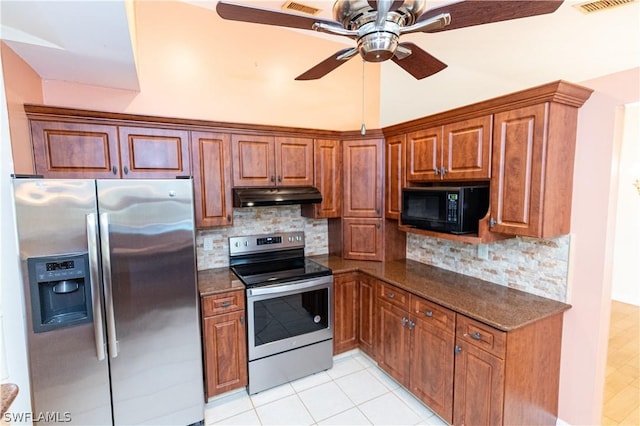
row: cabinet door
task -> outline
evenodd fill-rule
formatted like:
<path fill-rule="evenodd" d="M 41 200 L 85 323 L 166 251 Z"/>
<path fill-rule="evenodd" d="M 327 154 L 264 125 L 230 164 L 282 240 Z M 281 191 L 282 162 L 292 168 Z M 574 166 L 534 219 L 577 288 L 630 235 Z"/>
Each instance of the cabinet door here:
<path fill-rule="evenodd" d="M 318 204 L 306 205 L 301 206 L 302 215 L 318 219 L 323 218 L 337 218 L 341 216 L 342 194 L 342 173 L 341 146 L 339 140 L 323 140 L 319 139 L 314 141 L 314 186 L 321 192 L 323 199 L 322 203 Z"/>
<path fill-rule="evenodd" d="M 193 161 L 194 199 L 196 226 L 201 227 L 232 225 L 232 215 L 233 211 L 232 204 L 230 138 L 228 134 L 221 134 L 205 132 L 191 132 L 191 154 Z"/>
<path fill-rule="evenodd" d="M 441 151 L 442 135 L 442 126 L 432 128 L 413 132 L 408 134 L 406 138 L 406 181 L 441 181 L 440 170 L 442 159 Z"/>
<path fill-rule="evenodd" d="M 401 191 L 403 186 L 405 186 L 404 175 L 404 166 L 405 162 L 404 158 L 405 136 L 399 135 L 386 140 L 386 158 L 385 187 L 385 217 L 389 219 L 399 219 L 401 208 Z"/>
<path fill-rule="evenodd" d="M 334 349 L 334 355 L 356 348 L 358 343 L 357 335 L 358 307 L 358 285 L 357 274 L 350 273 L 350 274 L 335 275 L 334 280 L 334 337 L 333 341 Z"/>
<path fill-rule="evenodd" d="M 346 259 L 382 261 L 383 255 L 383 238 L 382 223 L 383 219 L 373 218 L 343 218 L 343 257 Z"/>
<path fill-rule="evenodd" d="M 386 302 L 378 300 L 378 362 L 380 367 L 386 371 L 402 385 L 407 386 L 409 382 L 409 373 L 410 365 L 409 361 L 410 345 L 409 314 L 403 310 Z"/>
<path fill-rule="evenodd" d="M 184 130 L 153 128 L 119 127 L 120 149 L 123 178 L 174 178 L 178 176 L 191 176 L 189 152 L 189 136 L 188 131 Z"/>
<path fill-rule="evenodd" d="M 359 317 L 358 326 L 358 332 L 359 348 L 371 357 L 376 358 L 375 346 L 376 340 L 375 326 L 376 322 L 375 296 L 374 281 L 370 278 L 366 277 L 362 277 L 359 281 L 358 312 Z"/>
<path fill-rule="evenodd" d="M 313 139 L 285 137 L 275 137 L 275 157 L 277 174 L 276 181 L 276 186 L 312 186 L 314 178 L 313 172 L 314 168 L 313 161 Z"/>
<path fill-rule="evenodd" d="M 502 425 L 504 390 L 504 361 L 460 339 L 456 339 L 456 344 L 454 392 L 453 424 L 460 425 Z"/>
<path fill-rule="evenodd" d="M 411 350 L 409 359 L 411 372 L 409 389 L 413 394 L 424 402 L 433 411 L 448 423 L 452 424 L 453 406 L 454 349 L 455 340 L 454 334 L 443 330 L 425 320 L 417 319 L 415 323 L 415 327 L 412 331 Z"/>
<path fill-rule="evenodd" d="M 493 157 L 493 164 L 490 201 L 490 210 L 494 225 L 491 230 L 495 232 L 534 237 L 540 236 L 543 203 L 542 202 L 542 170 L 545 135 L 545 125 L 546 103 L 496 114 L 494 118 Z"/>
<path fill-rule="evenodd" d="M 247 135 L 234 135 L 232 137 L 233 181 L 233 187 L 265 187 L 276 185 L 274 146 L 275 142 L 273 136 Z"/>
<path fill-rule="evenodd" d="M 246 386 L 248 382 L 247 368 L 246 337 L 244 322 L 244 311 L 238 311 L 232 313 L 210 317 L 204 319 L 205 357 L 206 383 L 207 398 L 234 389 Z"/>
<path fill-rule="evenodd" d="M 343 217 L 382 217 L 383 187 L 383 160 L 384 148 L 383 141 L 378 139 L 343 141 L 343 193 L 344 197 L 343 212 Z"/>
<path fill-rule="evenodd" d="M 49 178 L 120 178 L 120 163 L 117 128 L 115 126 L 79 123 L 31 120 L 30 122 L 36 174 Z"/>
<path fill-rule="evenodd" d="M 486 116 L 450 124 L 444 126 L 443 133 L 442 175 L 444 180 L 477 180 L 490 178 L 490 162 L 492 130 L 492 116 Z"/>

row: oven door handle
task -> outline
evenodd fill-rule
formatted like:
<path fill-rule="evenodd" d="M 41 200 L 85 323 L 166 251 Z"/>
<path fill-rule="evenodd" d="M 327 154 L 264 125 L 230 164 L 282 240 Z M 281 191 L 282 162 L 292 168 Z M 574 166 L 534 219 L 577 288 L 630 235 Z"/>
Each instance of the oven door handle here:
<path fill-rule="evenodd" d="M 319 279 L 314 279 L 294 284 L 296 283 L 275 284 L 271 286 L 266 286 L 247 289 L 247 296 L 257 296 L 273 294 L 285 292 L 298 292 L 301 290 L 306 290 L 318 287 L 325 287 L 332 282 L 333 276 L 330 276 Z"/>

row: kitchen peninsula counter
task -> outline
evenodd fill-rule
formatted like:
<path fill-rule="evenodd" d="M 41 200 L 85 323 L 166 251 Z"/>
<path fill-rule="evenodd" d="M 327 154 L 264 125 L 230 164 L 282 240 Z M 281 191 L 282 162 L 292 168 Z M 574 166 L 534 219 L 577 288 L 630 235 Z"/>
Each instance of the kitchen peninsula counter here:
<path fill-rule="evenodd" d="M 407 259 L 384 262 L 375 262 L 346 260 L 336 256 L 320 255 L 309 258 L 332 269 L 334 274 L 350 272 L 362 272 L 416 295 L 503 331 L 510 331 L 570 309 L 570 305 L 511 288 Z"/>
<path fill-rule="evenodd" d="M 353 272 L 362 272 L 464 315 L 503 331 L 510 331 L 570 309 L 570 305 L 486 281 L 406 259 L 387 262 L 378 262 L 346 260 L 336 256 L 321 255 L 308 258 L 332 269 L 334 274 Z M 198 271 L 198 284 L 200 295 L 205 296 L 236 290 L 243 290 L 244 286 L 228 267 Z"/>

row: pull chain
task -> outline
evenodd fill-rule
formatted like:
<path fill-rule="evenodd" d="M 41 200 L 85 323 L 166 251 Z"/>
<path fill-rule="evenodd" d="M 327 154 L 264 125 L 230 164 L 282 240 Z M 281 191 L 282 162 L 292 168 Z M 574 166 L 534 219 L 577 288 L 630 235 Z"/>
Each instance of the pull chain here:
<path fill-rule="evenodd" d="M 360 131 L 360 133 L 362 136 L 366 135 L 365 116 L 365 83 L 364 76 L 365 66 L 365 62 L 363 59 L 362 64 L 362 123 Z"/>

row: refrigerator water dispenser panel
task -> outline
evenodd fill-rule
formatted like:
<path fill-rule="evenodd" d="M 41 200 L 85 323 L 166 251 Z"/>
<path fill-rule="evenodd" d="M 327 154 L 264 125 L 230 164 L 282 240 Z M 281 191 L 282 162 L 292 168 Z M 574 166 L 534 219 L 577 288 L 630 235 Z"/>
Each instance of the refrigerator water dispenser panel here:
<path fill-rule="evenodd" d="M 45 332 L 61 328 L 92 322 L 91 287 L 90 283 L 88 253 L 53 256 L 27 258 L 29 277 L 33 327 L 35 333 Z"/>

